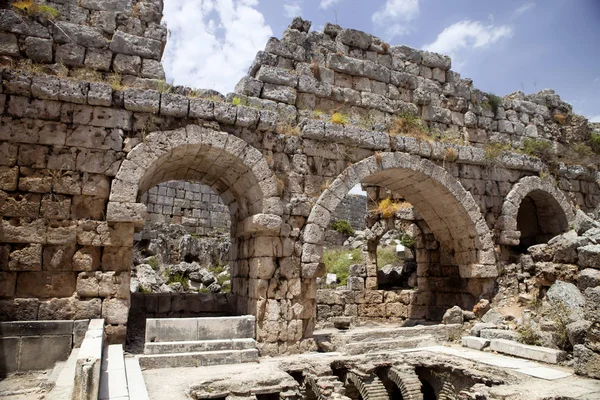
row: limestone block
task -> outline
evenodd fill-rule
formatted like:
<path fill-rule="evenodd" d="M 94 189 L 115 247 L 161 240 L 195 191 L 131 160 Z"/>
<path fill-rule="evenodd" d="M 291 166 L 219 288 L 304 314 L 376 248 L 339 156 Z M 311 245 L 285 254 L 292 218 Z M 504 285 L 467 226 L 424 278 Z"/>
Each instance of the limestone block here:
<path fill-rule="evenodd" d="M 58 21 L 54 27 L 53 38 L 58 43 L 69 43 L 73 42 L 81 46 L 88 48 L 101 48 L 106 46 L 107 42 L 101 30 L 97 28 L 63 21 Z"/>
<path fill-rule="evenodd" d="M 14 297 L 15 293 L 16 285 L 16 280 L 17 274 L 13 272 L 0 272 L 0 298 L 7 297 L 7 298 Z M 1 310 L 1 305 L 0 308 Z"/>
<path fill-rule="evenodd" d="M 141 203 L 125 203 L 109 202 L 107 207 L 106 220 L 108 222 L 129 222 L 133 223 L 135 227 L 141 229 L 145 223 L 146 215 L 146 205 Z"/>
<path fill-rule="evenodd" d="M 190 98 L 189 117 L 192 118 L 198 118 L 203 119 L 210 120 L 214 119 L 214 104 L 212 101 L 200 98 Z"/>
<path fill-rule="evenodd" d="M 163 80 L 165 79 L 165 74 L 162 65 L 159 61 L 147 59 L 142 59 L 142 65 L 141 76 L 145 78 Z"/>
<path fill-rule="evenodd" d="M 113 297 L 125 299 L 129 299 L 130 280 L 130 276 L 128 272 L 120 272 L 108 271 L 110 272 L 96 273 L 99 284 L 99 290 L 98 295 L 101 297 Z"/>
<path fill-rule="evenodd" d="M 60 81 L 59 100 L 74 103 L 82 104 L 86 104 L 87 98 L 88 87 L 87 83 L 82 82 L 78 82 L 71 80 L 65 79 L 61 79 Z"/>
<path fill-rule="evenodd" d="M 71 205 L 71 198 L 67 196 L 62 195 L 48 194 L 44 194 L 41 201 L 40 213 L 42 217 L 49 219 L 66 219 L 69 217 L 69 213 Z"/>
<path fill-rule="evenodd" d="M 600 269 L 600 245 L 591 244 L 577 248 L 578 260 L 578 266 L 585 268 L 591 268 Z"/>
<path fill-rule="evenodd" d="M 14 221 L 2 220 L 0 228 L 0 241 L 8 243 L 46 243 L 46 233 L 47 227 L 45 221 L 38 219 L 29 223 L 22 221 L 14 225 L 10 223 Z"/>
<path fill-rule="evenodd" d="M 54 272 L 39 271 L 35 272 L 23 272 L 18 275 L 17 280 L 17 296 L 32 297 L 69 297 L 75 292 L 76 282 L 75 275 L 70 272 Z"/>
<path fill-rule="evenodd" d="M 58 120 L 60 116 L 60 103 L 55 101 L 46 100 L 30 99 L 18 96 L 11 96 L 8 105 L 8 112 L 14 116 L 24 118 L 29 118 L 53 120 Z"/>
<path fill-rule="evenodd" d="M 281 85 L 285 86 L 296 87 L 298 83 L 298 75 L 294 72 L 287 69 L 266 65 L 262 65 L 256 75 L 256 79 L 264 82 L 276 85 Z"/>
<path fill-rule="evenodd" d="M 160 101 L 160 93 L 154 90 L 144 90 L 129 88 L 124 91 L 124 104 L 126 109 L 131 111 L 156 113 L 159 111 Z"/>
<path fill-rule="evenodd" d="M 9 56 L 14 57 L 18 57 L 20 54 L 19 46 L 18 45 L 17 38 L 14 34 L 6 33 L 0 33 L 0 54 Z"/>
<path fill-rule="evenodd" d="M 251 127 L 255 126 L 258 122 L 260 115 L 260 111 L 250 107 L 242 106 L 238 106 L 237 111 L 237 116 L 235 124 L 241 127 Z"/>
<path fill-rule="evenodd" d="M 27 97 L 30 94 L 31 80 L 30 76 L 25 74 L 21 72 L 13 71 L 7 71 L 9 72 L 4 72 L 3 77 L 5 81 L 4 85 L 4 93 L 18 95 Z"/>
<path fill-rule="evenodd" d="M 103 270 L 124 271 L 129 270 L 131 266 L 132 252 L 132 247 L 105 247 L 102 254 L 102 266 Z"/>
<path fill-rule="evenodd" d="M 18 147 L 16 144 L 8 142 L 0 143 L 0 165 L 5 166 L 11 166 L 15 164 L 17 157 Z M 8 190 L 10 189 L 5 189 Z"/>
<path fill-rule="evenodd" d="M 86 246 L 114 246 L 118 247 L 125 246 L 133 246 L 133 241 L 134 225 L 130 223 L 121 223 L 110 225 L 106 222 L 92 221 L 80 221 L 77 228 L 77 243 Z"/>
<path fill-rule="evenodd" d="M 101 175 L 88 174 L 84 174 L 82 186 L 82 195 L 97 197 L 106 199 L 109 197 L 110 189 L 110 182 L 108 177 Z"/>
<path fill-rule="evenodd" d="M 32 193 L 18 194 L 10 194 L 0 190 L 0 214 L 4 216 L 37 218 L 39 213 L 40 195 Z"/>
<path fill-rule="evenodd" d="M 46 231 L 47 235 L 46 243 L 53 245 L 68 245 L 76 243 L 76 228 L 77 224 L 76 221 L 49 221 L 48 226 Z"/>
<path fill-rule="evenodd" d="M 575 369 L 575 373 L 596 379 L 600 379 L 600 354 L 593 351 L 583 345 L 575 345 L 573 354 L 575 362 L 574 369 Z"/>
<path fill-rule="evenodd" d="M 232 104 L 228 103 L 220 102 L 214 102 L 214 119 L 224 124 L 233 125 L 235 124 L 237 112 L 237 107 Z"/>
<path fill-rule="evenodd" d="M 174 94 L 166 94 L 164 92 L 161 96 L 160 113 L 162 115 L 172 116 L 177 117 L 187 117 L 188 113 L 189 103 L 189 99 L 185 96 Z"/>
<path fill-rule="evenodd" d="M 139 75 L 142 64 L 142 59 L 138 56 L 130 56 L 122 54 L 117 54 L 113 61 L 113 70 L 118 73 L 126 75 Z"/>
<path fill-rule="evenodd" d="M 73 43 L 67 43 L 58 46 L 56 52 L 55 61 L 69 67 L 82 67 L 84 62 L 85 52 L 86 48 Z"/>
<path fill-rule="evenodd" d="M 580 271 L 578 276 L 577 285 L 579 290 L 584 293 L 587 288 L 592 288 L 600 285 L 600 270 L 591 268 L 587 268 Z"/>
<path fill-rule="evenodd" d="M 110 71 L 112 60 L 112 52 L 108 50 L 96 49 L 88 49 L 86 53 L 84 63 L 85 67 L 95 70 L 107 72 Z"/>
<path fill-rule="evenodd" d="M 296 91 L 292 88 L 288 86 L 284 86 L 276 85 L 265 83 L 262 94 L 263 98 L 285 103 L 294 105 L 296 101 Z"/>
<path fill-rule="evenodd" d="M 81 298 L 92 297 L 98 297 L 99 289 L 99 280 L 94 272 L 90 273 L 82 272 L 77 275 L 77 280 L 76 287 L 77 295 Z"/>
<path fill-rule="evenodd" d="M 259 97 L 262 90 L 263 84 L 262 82 L 249 76 L 242 78 L 238 83 L 235 88 L 235 93 L 252 97 Z"/>
<path fill-rule="evenodd" d="M 407 318 L 408 316 L 408 306 L 404 304 L 400 303 L 386 303 L 385 306 L 385 316 L 389 318 Z"/>
<path fill-rule="evenodd" d="M 101 247 L 93 247 L 87 246 L 81 248 L 76 251 L 72 258 L 72 265 L 74 271 L 93 271 L 97 270 L 100 264 L 101 251 Z"/>
<path fill-rule="evenodd" d="M 138 56 L 145 58 L 157 60 L 161 59 L 163 47 L 161 42 L 156 40 L 132 35 L 119 30 L 117 30 L 114 34 L 109 47 L 112 52 Z"/>
<path fill-rule="evenodd" d="M 105 318 L 106 323 L 119 325 L 126 325 L 128 317 L 129 309 L 129 303 L 128 299 L 123 299 L 112 298 L 103 300 L 102 305 L 102 318 Z"/>
<path fill-rule="evenodd" d="M 48 75 L 35 75 L 32 79 L 31 90 L 31 94 L 35 97 L 40 99 L 53 100 L 58 100 L 58 97 L 60 89 L 60 81 L 57 77 Z"/>
<path fill-rule="evenodd" d="M 53 50 L 52 52 L 53 42 L 49 39 L 45 39 L 37 37 L 27 37 L 25 40 L 25 50 L 27 57 L 35 62 L 44 63 L 51 63 L 53 58 Z M 18 56 L 18 49 L 17 54 Z"/>
<path fill-rule="evenodd" d="M 66 246 L 45 246 L 43 250 L 43 269 L 46 271 L 72 271 L 72 261 L 76 248 L 74 245 L 68 245 Z"/>

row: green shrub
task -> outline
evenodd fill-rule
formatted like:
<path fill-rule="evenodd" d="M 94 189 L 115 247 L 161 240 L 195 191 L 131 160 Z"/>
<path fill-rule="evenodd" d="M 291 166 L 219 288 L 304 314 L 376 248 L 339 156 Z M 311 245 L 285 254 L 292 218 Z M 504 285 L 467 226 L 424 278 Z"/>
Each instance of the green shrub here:
<path fill-rule="evenodd" d="M 342 219 L 341 219 L 334 221 L 331 226 L 333 230 L 340 233 L 348 235 L 352 235 L 354 234 L 354 230 L 349 221 Z"/>
<path fill-rule="evenodd" d="M 488 160 L 494 160 L 498 158 L 502 153 L 511 149 L 511 147 L 509 144 L 505 144 L 496 142 L 494 143 L 488 143 L 484 146 L 485 158 Z"/>
<path fill-rule="evenodd" d="M 495 114 L 497 113 L 498 109 L 502 103 L 502 97 L 496 95 L 490 92 L 486 94 L 487 98 L 487 102 L 484 102 L 484 106 L 489 107 L 494 113 Z"/>
<path fill-rule="evenodd" d="M 522 153 L 529 155 L 537 157 L 543 160 L 547 160 L 551 156 L 552 148 L 551 144 L 547 141 L 539 139 L 531 138 L 526 138 L 523 143 Z"/>
<path fill-rule="evenodd" d="M 348 250 L 341 248 L 335 249 L 328 249 L 324 251 L 323 260 L 327 273 L 331 273 L 336 274 L 342 285 L 346 285 L 349 274 L 349 269 L 350 265 L 362 263 L 363 259 L 361 249 Z M 348 255 L 351 255 L 353 259 L 349 259 Z"/>
<path fill-rule="evenodd" d="M 160 264 L 157 258 L 153 256 L 151 257 L 150 257 L 146 260 L 148 265 L 150 265 L 153 270 L 156 271 L 158 270 Z"/>
<path fill-rule="evenodd" d="M 397 255 L 395 250 L 395 246 L 378 246 L 377 251 L 377 265 L 379 269 L 380 269 L 386 265 L 391 264 L 397 264 L 400 260 Z"/>
<path fill-rule="evenodd" d="M 189 288 L 189 282 L 188 280 L 183 273 L 175 273 L 174 275 L 170 275 L 168 279 L 168 284 L 180 283 L 186 290 Z"/>
<path fill-rule="evenodd" d="M 400 236 L 398 240 L 399 240 L 400 244 L 407 248 L 411 248 L 412 249 L 414 247 L 415 243 L 414 239 L 410 237 L 407 233 L 403 232 Z"/>
<path fill-rule="evenodd" d="M 592 131 L 590 137 L 589 144 L 592 149 L 596 154 L 600 154 L 600 133 L 598 132 Z"/>
<path fill-rule="evenodd" d="M 518 329 L 519 336 L 519 340 L 523 343 L 529 345 L 535 345 L 539 346 L 542 345 L 540 336 L 531 325 L 530 323 L 526 323 Z"/>

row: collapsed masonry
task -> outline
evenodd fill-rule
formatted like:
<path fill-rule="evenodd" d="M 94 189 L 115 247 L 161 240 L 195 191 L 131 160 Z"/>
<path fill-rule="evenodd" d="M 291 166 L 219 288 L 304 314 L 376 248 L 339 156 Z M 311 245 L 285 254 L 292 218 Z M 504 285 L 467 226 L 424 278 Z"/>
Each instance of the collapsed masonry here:
<path fill-rule="evenodd" d="M 134 233 L 143 227 L 147 209 L 141 196 L 159 183 L 175 180 L 193 181 L 209 186 L 230 210 L 232 249 L 230 255 L 232 293 L 227 302 L 231 314 L 256 316 L 258 345 L 262 354 L 296 353 L 312 349 L 317 305 L 316 277 L 321 275 L 324 234 L 332 214 L 351 188 L 360 183 L 379 201 L 390 196 L 410 202 L 422 220 L 420 229 L 435 241 L 417 248 L 417 288 L 398 297 L 377 289 L 377 272 L 374 263 L 367 264 L 362 289 L 351 298 L 360 318 L 439 319 L 450 306 L 472 307 L 480 298 L 493 298 L 499 265 L 514 261 L 523 246 L 539 243 L 568 230 L 577 209 L 596 214 L 600 203 L 599 175 L 596 169 L 570 162 L 565 156 L 577 151 L 571 144 L 589 143 L 579 161 L 589 156 L 593 129 L 550 89 L 528 96 L 517 92 L 498 101 L 472 87 L 472 82 L 451 71 L 449 57 L 400 46 L 392 46 L 368 34 L 330 24 L 321 32 L 309 31 L 311 22 L 295 19 L 281 39 L 271 38 L 231 95 L 224 97 L 213 92 L 166 87 L 160 61 L 168 30 L 161 24 L 162 0 L 46 1 L 59 12 L 57 20 L 50 22 L 45 15 L 26 15 L 9 6 L 0 9 L 2 81 L 0 100 L 0 277 L 0 315 L 3 320 L 105 319 L 110 342 L 124 340 L 130 304 L 130 277 Z"/>

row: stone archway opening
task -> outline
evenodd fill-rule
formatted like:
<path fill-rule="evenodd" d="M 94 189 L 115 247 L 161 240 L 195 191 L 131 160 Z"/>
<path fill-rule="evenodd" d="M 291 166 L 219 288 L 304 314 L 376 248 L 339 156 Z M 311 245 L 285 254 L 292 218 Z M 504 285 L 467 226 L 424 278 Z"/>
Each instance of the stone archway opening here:
<path fill-rule="evenodd" d="M 184 251 L 183 260 L 177 259 L 182 270 L 173 275 L 178 282 L 173 282 L 178 289 L 172 296 L 147 296 L 141 305 L 133 296 L 130 315 L 142 307 L 144 311 L 158 317 L 199 315 L 256 315 L 256 301 L 249 289 L 251 279 L 269 281 L 267 276 L 259 276 L 250 266 L 252 257 L 263 256 L 265 264 L 275 256 L 273 249 L 261 249 L 262 253 L 255 251 L 261 238 L 268 238 L 278 235 L 281 224 L 281 207 L 278 197 L 277 184 L 260 152 L 235 136 L 194 126 L 170 132 L 157 132 L 148 136 L 144 142 L 134 148 L 123 163 L 113 183 L 107 215 L 110 224 L 133 224 L 139 237 L 143 235 L 146 216 L 157 218 L 156 213 L 148 213 L 148 200 L 154 200 L 154 191 L 174 194 L 173 206 L 161 207 L 162 218 L 182 222 L 179 228 L 184 234 L 180 240 L 187 240 L 187 244 L 179 242 L 177 252 Z M 221 212 L 226 210 L 229 217 L 229 236 L 230 240 L 228 256 L 231 289 L 230 294 L 222 295 L 213 292 L 209 283 L 203 281 L 194 294 L 189 271 L 183 269 L 202 256 L 193 247 L 194 238 L 190 233 L 198 234 L 202 228 L 192 221 L 194 215 L 199 215 L 198 220 L 202 219 L 202 210 L 195 209 L 192 205 L 175 210 L 178 189 L 181 197 L 195 198 L 199 195 L 218 196 L 221 200 Z M 183 181 L 183 189 L 179 188 Z"/>
<path fill-rule="evenodd" d="M 364 295 L 366 300 L 357 305 L 359 318 L 362 312 L 367 317 L 386 317 L 393 314 L 395 318 L 417 320 L 440 320 L 446 310 L 456 305 L 468 310 L 482 297 L 491 296 L 494 286 L 493 278 L 497 275 L 494 252 L 490 232 L 477 205 L 469 193 L 444 169 L 420 157 L 399 153 L 382 153 L 368 158 L 350 167 L 323 193 L 308 220 L 309 224 L 304 237 L 305 241 L 303 259 L 304 269 L 319 261 L 322 253 L 319 230 L 327 226 L 331 210 L 335 209 L 349 188 L 359 183 L 368 188 L 376 188 L 374 202 L 379 203 L 389 196 L 410 203 L 428 228 L 427 232 L 434 239 L 429 249 L 424 245 L 418 250 L 417 290 L 403 298 L 402 294 L 388 295 L 378 289 L 376 260 L 365 266 Z M 391 297 L 398 298 L 399 304 L 392 304 Z"/>
<path fill-rule="evenodd" d="M 520 233 L 520 238 L 518 248 L 522 251 L 533 245 L 547 243 L 551 238 L 568 230 L 568 221 L 566 216 L 559 204 L 550 194 L 541 190 L 533 190 L 523 199 L 519 208 L 517 215 L 517 228 Z"/>

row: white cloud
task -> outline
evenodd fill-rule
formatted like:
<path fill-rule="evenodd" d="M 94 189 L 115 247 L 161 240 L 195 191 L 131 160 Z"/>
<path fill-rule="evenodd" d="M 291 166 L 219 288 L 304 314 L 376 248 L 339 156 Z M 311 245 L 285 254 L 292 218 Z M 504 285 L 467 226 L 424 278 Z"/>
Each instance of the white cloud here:
<path fill-rule="evenodd" d="M 299 1 L 289 1 L 284 4 L 284 15 L 289 18 L 293 18 L 301 15 L 302 11 L 302 8 Z"/>
<path fill-rule="evenodd" d="M 257 52 L 264 48 L 267 41 L 273 34 L 271 28 L 265 24 L 264 16 L 256 9 L 258 0 L 180 0 L 164 2 L 164 18 L 171 32 L 163 58 L 163 62 L 168 80 L 173 79 L 176 84 L 205 89 L 214 89 L 224 93 L 231 91 L 237 83 L 246 73 Z"/>
<path fill-rule="evenodd" d="M 534 9 L 536 7 L 536 3 L 530 2 L 528 2 L 517 8 L 513 13 L 513 18 L 517 18 L 523 14 L 529 11 Z"/>
<path fill-rule="evenodd" d="M 504 25 L 500 26 L 490 25 L 484 25 L 478 21 L 473 21 L 465 20 L 454 24 L 444 29 L 433 43 L 428 44 L 424 46 L 424 50 L 440 53 L 447 54 L 454 57 L 459 50 L 473 48 L 473 49 L 484 48 L 504 38 L 512 37 L 513 32 L 511 27 Z"/>
<path fill-rule="evenodd" d="M 600 123 L 600 113 L 599 115 L 593 116 L 592 116 L 589 118 L 590 122 L 596 122 Z"/>
<path fill-rule="evenodd" d="M 324 9 L 326 9 L 336 4 L 341 2 L 343 0 L 321 0 L 320 5 L 319 3 L 319 8 Z"/>
<path fill-rule="evenodd" d="M 419 14 L 419 0 L 386 0 L 385 4 L 372 15 L 372 21 L 378 26 L 385 29 L 386 34 L 391 37 L 399 35 L 404 35 L 410 32 L 411 30 L 410 22 L 417 18 Z"/>

